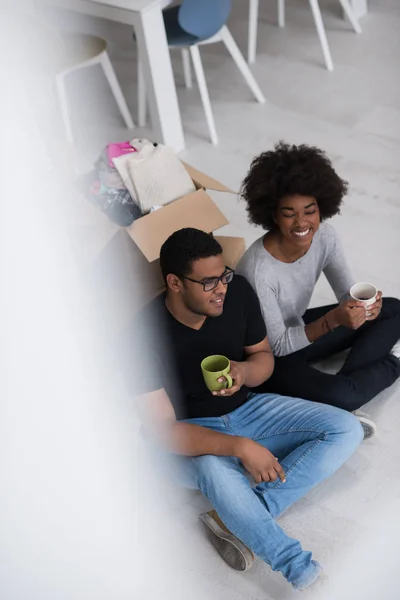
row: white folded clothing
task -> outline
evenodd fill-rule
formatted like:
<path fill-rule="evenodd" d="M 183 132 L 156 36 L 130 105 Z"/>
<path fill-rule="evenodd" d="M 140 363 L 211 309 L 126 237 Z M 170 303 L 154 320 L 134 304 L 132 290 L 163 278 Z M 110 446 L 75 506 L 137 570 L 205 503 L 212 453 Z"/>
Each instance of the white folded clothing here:
<path fill-rule="evenodd" d="M 147 212 L 154 206 L 162 206 L 185 195 L 194 191 L 195 187 L 190 177 L 182 164 L 171 149 L 161 144 L 155 146 L 151 143 L 144 140 L 131 140 L 131 145 L 136 148 L 137 152 L 129 153 L 113 159 L 114 164 L 131 195 L 137 201 L 143 213 Z"/>

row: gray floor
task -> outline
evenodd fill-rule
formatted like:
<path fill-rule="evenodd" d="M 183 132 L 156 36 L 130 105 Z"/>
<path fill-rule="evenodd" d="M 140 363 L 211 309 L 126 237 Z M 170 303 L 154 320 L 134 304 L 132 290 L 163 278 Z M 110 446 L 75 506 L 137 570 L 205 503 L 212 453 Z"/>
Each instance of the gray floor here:
<path fill-rule="evenodd" d="M 357 279 L 374 282 L 386 295 L 400 296 L 399 259 L 400 200 L 399 196 L 400 122 L 398 57 L 399 53 L 400 5 L 398 0 L 370 0 L 370 13 L 362 22 L 363 34 L 358 37 L 340 17 L 339 3 L 332 0 L 320 1 L 335 66 L 331 74 L 325 70 L 318 40 L 307 1 L 287 0 L 287 27 L 282 30 L 277 27 L 275 2 L 261 0 L 257 62 L 252 69 L 267 99 L 263 107 L 254 102 L 234 64 L 220 45 L 204 48 L 202 54 L 220 141 L 218 148 L 207 141 L 207 131 L 197 88 L 185 90 L 179 54 L 174 57 L 174 67 L 187 144 L 182 158 L 219 179 L 233 189 L 238 189 L 252 158 L 261 151 L 270 149 L 277 140 L 318 145 L 327 151 L 341 175 L 350 181 L 350 192 L 341 215 L 334 219 Z M 378 435 L 363 445 L 352 459 L 330 480 L 294 506 L 280 521 L 285 530 L 302 541 L 324 565 L 330 584 L 311 594 L 313 598 L 355 599 L 380 597 L 389 600 L 396 598 L 396 542 L 400 533 L 396 510 L 400 500 L 400 452 L 397 435 L 400 416 L 400 386 L 396 385 L 366 406 L 378 425 Z M 184 494 L 169 500 L 179 528 L 197 549 L 195 561 L 189 567 L 191 573 L 200 576 L 210 599 L 290 599 L 293 593 L 281 577 L 259 560 L 247 574 L 238 574 L 224 565 L 205 539 L 197 523 L 197 513 L 209 506 L 198 494 Z M 90 73 L 71 77 L 72 101 L 82 168 L 87 168 L 106 142 L 152 134 L 149 130 L 125 131 L 100 71 L 92 69 Z M 132 111 L 135 116 L 135 54 L 129 28 L 104 21 L 63 17 L 64 26 L 100 33 L 109 41 L 111 56 Z M 234 197 L 220 194 L 213 196 L 231 223 L 220 233 L 244 236 L 248 244 L 262 233 L 247 223 L 243 205 Z M 248 2 L 236 0 L 229 26 L 241 48 L 246 51 Z M 334 298 L 325 280 L 320 280 L 313 299 L 314 304 L 328 303 Z"/>

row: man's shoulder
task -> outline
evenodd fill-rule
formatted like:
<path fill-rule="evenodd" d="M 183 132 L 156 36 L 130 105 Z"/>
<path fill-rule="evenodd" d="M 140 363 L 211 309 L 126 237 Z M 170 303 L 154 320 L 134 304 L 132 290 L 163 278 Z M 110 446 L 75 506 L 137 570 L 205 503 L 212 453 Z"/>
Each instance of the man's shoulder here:
<path fill-rule="evenodd" d="M 232 281 L 230 285 L 230 287 L 234 288 L 236 290 L 245 290 L 249 287 L 251 287 L 246 277 L 238 273 L 235 273 Z"/>
<path fill-rule="evenodd" d="M 141 309 L 136 315 L 134 319 L 135 323 L 140 323 L 145 320 L 163 316 L 165 312 L 165 293 L 162 293 L 154 298 L 144 306 Z"/>
<path fill-rule="evenodd" d="M 249 294 L 253 294 L 253 290 L 251 285 L 246 278 L 242 275 L 235 273 L 232 281 L 229 285 L 229 289 L 228 289 L 230 297 L 237 300 L 248 298 Z"/>
<path fill-rule="evenodd" d="M 161 294 L 152 300 L 147 304 L 136 314 L 131 323 L 130 331 L 133 335 L 138 336 L 142 334 L 146 335 L 149 331 L 153 331 L 162 324 L 165 323 L 166 317 L 165 298 L 165 294 Z"/>

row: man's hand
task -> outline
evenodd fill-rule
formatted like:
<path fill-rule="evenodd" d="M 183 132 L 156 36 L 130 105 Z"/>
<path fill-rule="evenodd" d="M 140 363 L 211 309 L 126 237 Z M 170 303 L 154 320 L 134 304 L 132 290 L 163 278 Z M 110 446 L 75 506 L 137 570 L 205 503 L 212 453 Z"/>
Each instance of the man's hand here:
<path fill-rule="evenodd" d="M 356 330 L 364 324 L 367 318 L 365 305 L 361 302 L 353 300 L 347 300 L 347 301 L 327 313 L 329 320 L 329 324 L 334 327 L 341 325 L 351 329 Z"/>
<path fill-rule="evenodd" d="M 214 396 L 231 396 L 240 390 L 240 389 L 245 383 L 247 367 L 246 362 L 240 362 L 230 361 L 231 366 L 230 375 L 232 377 L 233 383 L 232 387 L 230 388 L 223 389 L 219 391 L 212 392 Z M 218 382 L 222 383 L 228 380 L 224 377 L 218 378 Z"/>
<path fill-rule="evenodd" d="M 367 321 L 371 321 L 376 319 L 380 313 L 382 308 L 382 292 L 378 290 L 376 302 L 373 304 L 366 307 L 366 319 Z"/>
<path fill-rule="evenodd" d="M 286 480 L 284 471 L 277 459 L 268 449 L 254 441 L 247 438 L 240 438 L 238 445 L 237 456 L 241 461 L 246 470 L 251 474 L 256 483 L 275 481 L 279 477 L 283 484 Z"/>

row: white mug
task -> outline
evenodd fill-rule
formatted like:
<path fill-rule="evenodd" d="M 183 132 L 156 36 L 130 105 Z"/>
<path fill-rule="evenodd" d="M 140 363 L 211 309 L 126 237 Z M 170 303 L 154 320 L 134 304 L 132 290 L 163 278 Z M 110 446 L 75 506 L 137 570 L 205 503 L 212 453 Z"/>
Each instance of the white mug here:
<path fill-rule="evenodd" d="M 369 306 L 375 303 L 377 298 L 377 288 L 373 285 L 369 283 L 365 282 L 360 282 L 353 285 L 350 290 L 350 296 L 355 300 L 363 303 L 365 307 Z"/>

